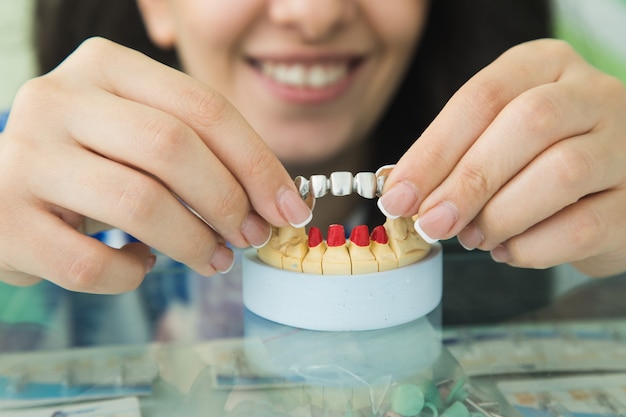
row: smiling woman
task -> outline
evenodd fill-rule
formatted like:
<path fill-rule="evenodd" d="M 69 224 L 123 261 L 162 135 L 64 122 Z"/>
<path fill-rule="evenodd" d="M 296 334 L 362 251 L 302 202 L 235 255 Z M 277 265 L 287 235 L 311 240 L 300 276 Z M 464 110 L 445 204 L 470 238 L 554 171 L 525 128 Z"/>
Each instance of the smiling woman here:
<path fill-rule="evenodd" d="M 626 93 L 622 84 L 590 66 L 568 45 L 550 37 L 549 1 L 398 0 L 382 4 L 379 0 L 122 0 L 38 0 L 36 36 L 42 76 L 29 80 L 18 93 L 0 143 L 0 194 L 13 196 L 0 202 L 0 280 L 23 285 L 42 277 L 75 293 L 116 293 L 134 290 L 149 300 L 150 280 L 142 282 L 147 273 L 166 259 L 188 266 L 194 278 L 169 280 L 174 289 L 209 307 L 193 310 L 199 321 L 220 320 L 224 293 L 240 297 L 239 248 L 266 246 L 272 229 L 307 225 L 313 217 L 292 179 L 339 172 L 360 173 L 395 163 L 386 178 L 378 206 L 350 196 L 318 202 L 311 226 L 343 225 L 348 235 L 354 226 L 383 224 L 385 216 L 416 219 L 413 228 L 426 242 L 444 241 L 445 263 L 443 311 L 446 323 L 486 322 L 508 319 L 546 304 L 551 297 L 550 267 L 569 263 L 589 275 L 610 275 L 626 269 L 626 226 L 621 208 L 626 200 L 623 135 L 626 125 Z M 127 239 L 114 249 L 85 234 L 94 221 L 125 231 Z M 169 331 L 179 328 L 156 307 L 149 316 Z M 229 277 L 203 281 L 198 277 L 219 272 Z"/>
<path fill-rule="evenodd" d="M 548 8 L 544 1 L 507 2 L 438 0 L 434 2 L 407 0 L 398 2 L 395 7 L 381 7 L 376 1 L 334 1 L 323 7 L 315 2 L 253 1 L 243 10 L 224 13 L 232 2 L 175 1 L 153 0 L 108 2 L 71 0 L 55 1 L 39 0 L 37 10 L 37 47 L 42 74 L 52 70 L 88 37 L 101 36 L 140 51 L 174 68 L 181 68 L 217 90 L 232 102 L 291 171 L 292 176 L 328 172 L 335 170 L 365 171 L 397 160 L 431 121 L 449 98 L 468 78 L 511 46 L 527 40 L 547 36 L 550 30 Z M 451 322 L 483 320 L 511 315 L 545 303 L 550 282 L 540 278 L 529 284 L 524 274 L 500 271 L 467 278 L 453 261 L 459 246 L 447 241 L 447 252 L 451 254 L 446 270 L 448 287 L 460 289 L 447 291 L 444 300 L 446 315 Z M 365 208 L 356 199 L 345 199 L 339 204 L 319 203 L 315 219 L 322 228 L 333 223 L 355 224 L 365 214 L 370 225 L 382 224 L 384 217 L 378 211 Z M 506 297 L 514 297 L 510 311 L 494 312 L 481 301 L 482 294 L 466 289 L 470 281 L 472 288 L 498 280 L 502 274 L 512 275 Z M 465 308 L 457 312 L 457 305 L 473 304 L 471 315 Z M 455 297 L 460 293 L 470 294 L 461 301 Z M 490 264 L 485 258 L 480 265 Z"/>

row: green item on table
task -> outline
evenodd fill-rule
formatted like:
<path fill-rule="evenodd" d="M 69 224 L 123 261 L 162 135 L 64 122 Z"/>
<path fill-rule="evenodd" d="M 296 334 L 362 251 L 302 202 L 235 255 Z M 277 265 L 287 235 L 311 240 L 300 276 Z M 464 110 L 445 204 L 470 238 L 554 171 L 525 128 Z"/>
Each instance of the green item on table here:
<path fill-rule="evenodd" d="M 443 400 L 440 393 L 439 389 L 435 383 L 431 380 L 427 380 L 419 385 L 422 390 L 424 394 L 425 401 L 433 405 L 440 411 L 444 406 Z"/>
<path fill-rule="evenodd" d="M 467 395 L 467 391 L 465 386 L 467 381 L 466 377 L 462 377 L 456 382 L 450 391 L 446 399 L 446 405 L 450 405 L 457 401 L 462 401 L 466 399 Z"/>
<path fill-rule="evenodd" d="M 403 384 L 397 386 L 391 394 L 391 407 L 394 412 L 404 417 L 412 417 L 418 415 L 423 408 L 425 400 L 423 392 L 419 386 L 412 384 Z"/>
<path fill-rule="evenodd" d="M 467 407 L 463 403 L 456 401 L 449 406 L 441 415 L 440 417 L 470 417 L 470 413 Z"/>

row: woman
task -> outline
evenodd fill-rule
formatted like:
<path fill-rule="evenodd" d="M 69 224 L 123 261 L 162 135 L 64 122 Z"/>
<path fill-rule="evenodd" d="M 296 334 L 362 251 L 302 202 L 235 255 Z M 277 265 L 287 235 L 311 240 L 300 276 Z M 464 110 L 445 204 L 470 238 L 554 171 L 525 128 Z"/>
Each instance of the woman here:
<path fill-rule="evenodd" d="M 72 9 L 103 19 L 111 7 L 61 3 L 59 21 L 73 35 L 71 24 L 94 26 L 96 33 L 80 32 L 66 44 L 71 48 L 88 35 L 99 34 L 146 52 L 185 71 L 189 77 L 109 41 L 97 39 L 86 42 L 54 71 L 27 84 L 18 95 L 2 137 L 0 186 L 4 194 L 16 197 L 2 203 L 2 279 L 21 286 L 42 276 L 70 290 L 112 293 L 133 290 L 155 262 L 147 244 L 206 275 L 230 270 L 234 257 L 225 240 L 238 247 L 264 244 L 270 225 L 306 224 L 313 214 L 299 201 L 290 177 L 342 170 L 367 171 L 400 160 L 389 178 L 379 205 L 387 215 L 420 215 L 416 228 L 429 240 L 457 237 L 465 248 L 489 251 L 497 262 L 538 269 L 569 262 L 590 275 L 610 275 L 626 269 L 624 220 L 620 207 L 625 198 L 623 158 L 626 104 L 623 84 L 593 69 L 561 42 L 546 40 L 514 45 L 548 35 L 547 8 L 543 2 L 398 1 L 392 6 L 374 1 L 252 1 L 243 6 L 224 1 L 138 0 L 139 11 L 152 45 L 68 15 Z M 87 217 L 124 229 L 146 244 L 133 243 L 114 251 L 75 231 Z M 317 206 L 314 220 L 322 225 L 360 217 L 359 200 Z M 40 38 L 51 43 L 40 49 L 46 71 L 70 50 L 57 51 L 56 39 L 42 26 Z M 24 232 L 21 225 L 37 220 L 38 232 Z M 113 13 L 113 17 L 132 16 L 134 4 L 127 3 L 127 14 Z M 113 21 L 113 28 L 136 28 L 140 26 Z M 181 200 L 213 227 L 207 225 L 180 204 Z M 493 63 L 466 82 L 475 72 L 495 59 Z M 41 19 L 55 16 L 42 8 Z"/>

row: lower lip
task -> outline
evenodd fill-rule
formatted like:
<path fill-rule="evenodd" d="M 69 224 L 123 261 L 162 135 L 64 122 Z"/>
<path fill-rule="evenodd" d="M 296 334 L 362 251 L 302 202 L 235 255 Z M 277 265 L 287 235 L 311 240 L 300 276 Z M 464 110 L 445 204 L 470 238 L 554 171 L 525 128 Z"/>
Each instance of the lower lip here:
<path fill-rule="evenodd" d="M 354 81 L 358 66 L 350 70 L 346 76 L 336 83 L 323 88 L 312 88 L 291 86 L 279 83 L 265 75 L 255 68 L 255 72 L 259 77 L 262 83 L 273 95 L 286 102 L 297 104 L 319 104 L 336 100 L 345 94 L 350 88 Z"/>

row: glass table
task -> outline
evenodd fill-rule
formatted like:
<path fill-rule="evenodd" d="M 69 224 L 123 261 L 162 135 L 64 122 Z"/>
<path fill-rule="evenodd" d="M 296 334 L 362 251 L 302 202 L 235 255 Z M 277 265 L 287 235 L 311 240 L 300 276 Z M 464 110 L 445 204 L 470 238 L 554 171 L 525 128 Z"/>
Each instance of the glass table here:
<path fill-rule="evenodd" d="M 246 310 L 242 304 L 240 261 L 229 274 L 204 278 L 163 256 L 138 291 L 112 296 L 70 293 L 46 282 L 24 288 L 0 287 L 0 293 L 5 295 L 0 313 L 0 416 L 68 415 L 221 416 L 393 417 L 415 415 L 429 417 L 626 415 L 626 316 L 623 311 L 626 278 L 621 276 L 600 280 L 581 279 L 568 270 L 533 271 L 502 269 L 479 254 L 467 254 L 448 243 L 444 250 L 444 297 L 439 307 L 425 317 L 406 324 L 378 330 L 350 332 L 324 332 L 299 329 L 268 321 Z M 564 290 L 562 280 L 573 282 Z"/>

